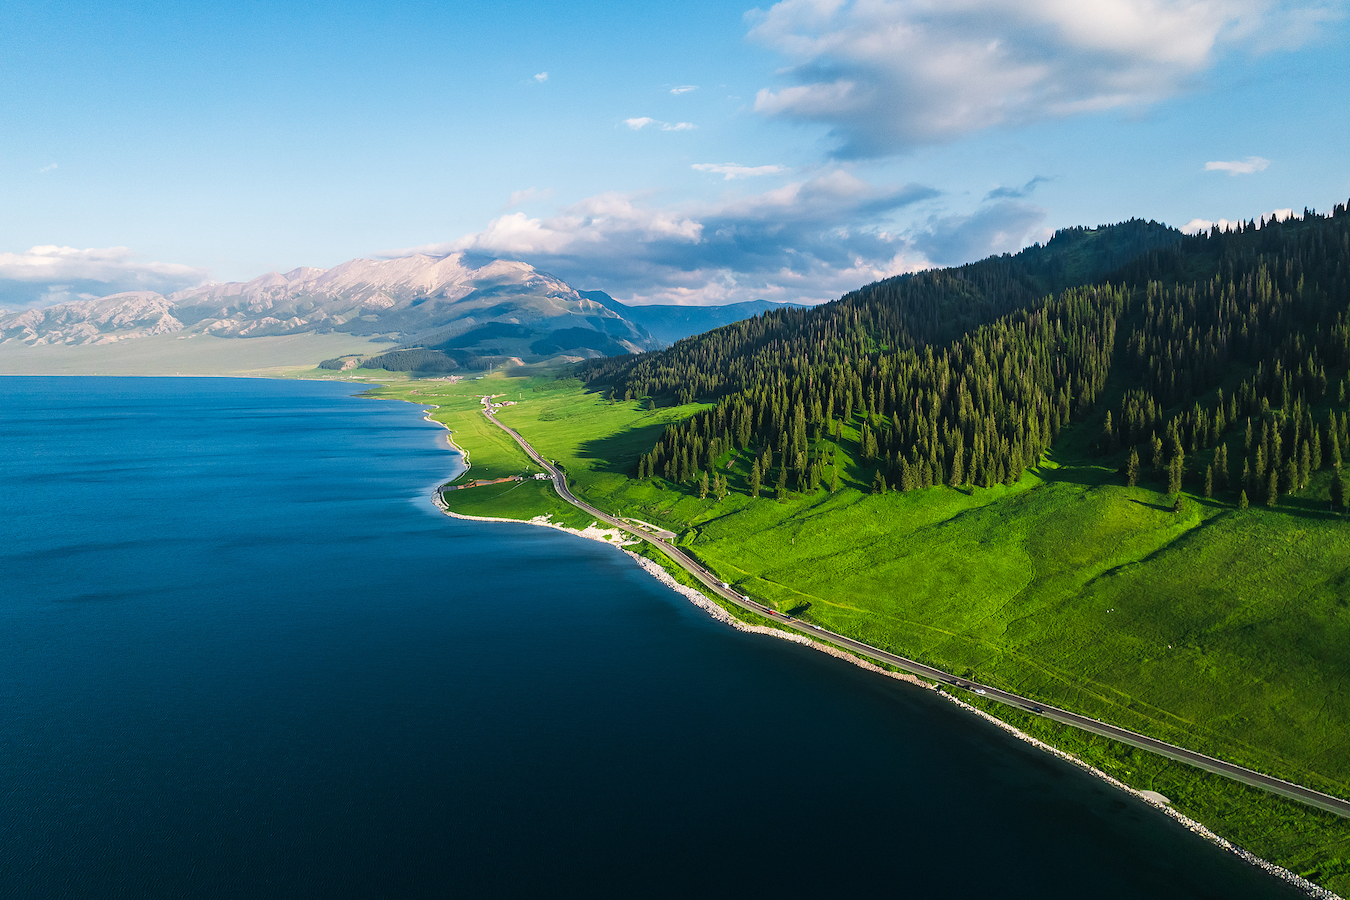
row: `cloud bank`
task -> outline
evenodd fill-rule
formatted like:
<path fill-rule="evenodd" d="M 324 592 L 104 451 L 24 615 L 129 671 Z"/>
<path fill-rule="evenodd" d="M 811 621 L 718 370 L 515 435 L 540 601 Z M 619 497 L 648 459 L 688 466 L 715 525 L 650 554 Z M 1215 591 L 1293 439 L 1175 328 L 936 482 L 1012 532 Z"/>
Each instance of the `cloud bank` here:
<path fill-rule="evenodd" d="M 80 249 L 53 245 L 41 245 L 22 253 L 0 252 L 0 306 L 10 309 L 45 305 L 133 290 L 145 290 L 167 293 L 200 283 L 205 279 L 207 272 L 203 269 L 184 265 L 140 260 L 126 247 Z"/>
<path fill-rule="evenodd" d="M 766 116 L 829 125 L 842 157 L 875 157 L 956 139 L 979 130 L 1108 109 L 1145 106 L 1186 89 L 1230 47 L 1256 52 L 1297 47 L 1314 36 L 1320 23 L 1339 15 L 1339 0 L 1325 6 L 1292 0 L 1101 0 L 1089 4 L 1055 0 L 785 0 L 764 11 L 748 12 L 751 39 L 784 53 L 791 63 L 785 74 L 794 84 L 758 92 L 754 109 Z"/>
<path fill-rule="evenodd" d="M 891 218 L 898 212 L 938 194 L 923 185 L 874 186 L 840 169 L 763 192 L 717 202 L 673 207 L 650 205 L 639 195 L 610 193 L 594 196 L 541 219 L 514 212 L 492 220 L 485 229 L 454 241 L 390 252 L 386 256 L 465 251 L 526 261 L 583 289 L 601 288 L 629 303 L 716 304 L 756 299 L 820 303 L 887 276 L 1018 248 L 1037 238 L 1043 211 L 1008 200 L 989 205 L 968 216 L 937 218 L 910 232 L 892 231 Z"/>

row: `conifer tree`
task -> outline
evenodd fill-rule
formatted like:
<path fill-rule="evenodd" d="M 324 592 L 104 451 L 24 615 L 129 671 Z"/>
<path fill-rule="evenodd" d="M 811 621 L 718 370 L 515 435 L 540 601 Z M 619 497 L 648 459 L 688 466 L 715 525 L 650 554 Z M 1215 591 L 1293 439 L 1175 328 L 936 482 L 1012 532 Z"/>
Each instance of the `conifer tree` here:
<path fill-rule="evenodd" d="M 1132 488 L 1137 484 L 1139 472 L 1139 458 L 1136 449 L 1131 448 L 1127 463 L 1126 472 L 1127 485 Z"/>
<path fill-rule="evenodd" d="M 1344 510 L 1346 499 L 1346 488 L 1341 470 L 1338 467 L 1333 470 L 1330 488 L 1330 497 L 1333 510 Z"/>
<path fill-rule="evenodd" d="M 787 493 L 787 472 L 785 466 L 780 465 L 778 472 L 778 478 L 776 488 L 776 494 L 778 499 L 782 499 Z"/>
<path fill-rule="evenodd" d="M 1286 493 L 1292 493 L 1298 490 L 1298 483 L 1299 471 L 1297 463 L 1291 458 L 1287 462 L 1284 468 L 1283 481 Z"/>
<path fill-rule="evenodd" d="M 880 469 L 878 469 L 875 476 L 872 489 L 874 493 L 885 493 L 887 489 L 886 481 L 883 474 Z"/>
<path fill-rule="evenodd" d="M 1099 442 L 1101 452 L 1108 454 L 1113 453 L 1115 449 L 1115 437 L 1112 422 L 1111 412 L 1108 410 L 1105 415 L 1103 427 Z"/>
<path fill-rule="evenodd" d="M 1178 447 L 1169 467 L 1168 490 L 1168 494 L 1176 494 L 1180 492 L 1182 484 L 1184 460 L 1180 447 Z"/>
<path fill-rule="evenodd" d="M 709 481 L 707 472 L 703 472 L 699 482 L 699 495 L 700 499 L 706 499 L 709 491 Z"/>
<path fill-rule="evenodd" d="M 832 476 L 831 474 L 830 492 L 832 493 L 837 492 L 840 486 L 839 472 L 837 462 L 831 466 Z"/>
<path fill-rule="evenodd" d="M 1249 505 L 1247 494 L 1245 490 L 1241 490 L 1239 494 L 1238 504 L 1238 508 L 1242 510 L 1248 509 Z"/>
<path fill-rule="evenodd" d="M 1163 472 L 1166 461 L 1164 456 L 1163 441 L 1154 434 L 1152 441 L 1152 468 L 1154 472 L 1159 474 Z"/>
<path fill-rule="evenodd" d="M 1212 463 L 1206 469 L 1205 473 L 1204 488 L 1203 494 L 1207 498 L 1213 498 L 1214 474 L 1214 467 Z"/>
<path fill-rule="evenodd" d="M 1277 468 L 1271 467 L 1268 479 L 1266 498 L 1266 506 L 1273 507 L 1277 505 L 1279 497 L 1279 482 Z"/>
<path fill-rule="evenodd" d="M 1298 464 L 1298 486 L 1300 490 L 1306 486 L 1309 475 L 1312 469 L 1312 463 L 1310 447 L 1310 442 L 1306 439 L 1302 441 L 1300 448 Z"/>
<path fill-rule="evenodd" d="M 752 464 L 750 479 L 749 494 L 752 499 L 758 499 L 761 488 L 761 477 L 760 464 L 757 458 Z"/>

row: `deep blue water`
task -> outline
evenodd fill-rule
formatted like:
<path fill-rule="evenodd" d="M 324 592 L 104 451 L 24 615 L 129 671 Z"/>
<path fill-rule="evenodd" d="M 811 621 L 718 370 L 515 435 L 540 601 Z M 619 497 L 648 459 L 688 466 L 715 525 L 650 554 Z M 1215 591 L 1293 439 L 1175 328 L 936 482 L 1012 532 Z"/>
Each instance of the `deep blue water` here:
<path fill-rule="evenodd" d="M 839 895 L 858 892 L 899 897 L 1232 898 L 1294 895 L 1277 882 L 1186 832 L 1156 811 L 920 691 L 780 640 L 734 632 L 660 586 L 614 549 L 542 528 L 452 521 L 433 510 L 429 494 L 459 463 L 415 406 L 350 397 L 351 388 L 335 384 L 218 379 L 0 378 L 0 892 L 16 896 Z"/>

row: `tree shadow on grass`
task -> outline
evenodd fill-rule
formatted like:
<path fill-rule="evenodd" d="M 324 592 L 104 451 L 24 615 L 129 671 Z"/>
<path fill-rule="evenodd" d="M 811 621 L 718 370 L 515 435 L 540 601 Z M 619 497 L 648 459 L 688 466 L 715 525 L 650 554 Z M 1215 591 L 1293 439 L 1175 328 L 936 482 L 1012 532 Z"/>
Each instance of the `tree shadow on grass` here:
<path fill-rule="evenodd" d="M 1250 503 L 1249 509 L 1260 513 L 1285 515 L 1312 521 L 1344 521 L 1350 526 L 1350 515 L 1329 509 L 1329 501 L 1319 499 L 1281 496 L 1274 508 L 1265 505 L 1264 498 L 1259 502 Z M 1186 495 L 1186 504 L 1194 503 L 1203 507 L 1219 511 L 1240 512 L 1235 499 L 1202 498 Z M 1130 502 L 1161 511 L 1172 511 L 1172 505 L 1153 504 L 1140 500 L 1131 498 Z"/>
<path fill-rule="evenodd" d="M 617 433 L 585 441 L 578 446 L 577 457 L 581 459 L 592 460 L 592 471 L 622 474 L 632 476 L 636 471 L 639 458 L 654 447 L 670 423 L 664 422 L 656 422 L 646 425 L 639 425 Z"/>
<path fill-rule="evenodd" d="M 1078 451 L 1071 452 L 1057 447 L 1053 447 L 1044 454 L 1044 459 L 1055 465 L 1049 466 L 1037 465 L 1030 468 L 1042 481 L 1053 483 L 1066 483 L 1093 486 L 1123 482 L 1123 474 L 1118 465 L 1123 465 L 1123 458 L 1118 460 L 1115 456 L 1089 457 Z"/>

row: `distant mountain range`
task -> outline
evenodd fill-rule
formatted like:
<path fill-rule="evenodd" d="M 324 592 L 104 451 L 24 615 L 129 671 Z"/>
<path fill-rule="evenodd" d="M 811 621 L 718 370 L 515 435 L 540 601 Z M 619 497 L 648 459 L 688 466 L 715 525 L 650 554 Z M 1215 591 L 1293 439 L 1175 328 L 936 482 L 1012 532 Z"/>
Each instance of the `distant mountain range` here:
<path fill-rule="evenodd" d="M 782 305 L 759 301 L 719 307 L 628 306 L 599 291 L 579 292 L 559 279 L 520 262 L 471 258 L 462 253 L 441 257 L 419 255 L 388 260 L 356 259 L 327 270 L 304 266 L 286 273 L 270 273 L 250 281 L 206 285 L 165 296 L 154 292 L 130 292 L 0 315 L 0 346 L 102 345 L 173 333 L 237 338 L 334 332 L 384 340 L 397 345 L 399 354 L 384 361 L 385 367 L 438 367 L 446 370 L 493 358 L 541 359 L 561 355 L 596 357 L 642 352 Z"/>
<path fill-rule="evenodd" d="M 594 300 L 646 329 L 661 342 L 667 344 L 769 311 L 800 306 L 796 304 L 757 300 L 717 306 L 650 305 L 638 306 L 625 304 L 600 291 L 580 291 L 581 296 Z"/>
<path fill-rule="evenodd" d="M 21 343 L 29 346 L 103 344 L 178 332 L 237 338 L 330 331 L 386 339 L 395 344 L 454 344 L 460 351 L 539 357 L 572 351 L 579 356 L 637 352 L 661 346 L 661 342 L 617 311 L 584 296 L 560 280 L 523 263 L 488 259 L 472 260 L 462 253 L 444 257 L 416 256 L 387 260 L 356 259 L 327 270 L 309 267 L 264 275 L 251 281 L 209 285 L 164 296 L 153 292 L 133 292 L 0 315 L 0 344 Z"/>

